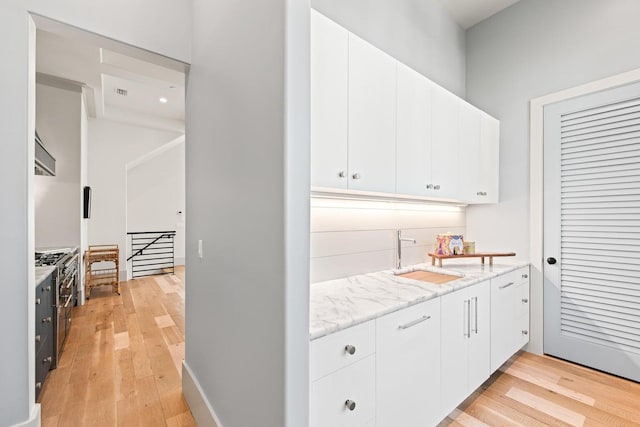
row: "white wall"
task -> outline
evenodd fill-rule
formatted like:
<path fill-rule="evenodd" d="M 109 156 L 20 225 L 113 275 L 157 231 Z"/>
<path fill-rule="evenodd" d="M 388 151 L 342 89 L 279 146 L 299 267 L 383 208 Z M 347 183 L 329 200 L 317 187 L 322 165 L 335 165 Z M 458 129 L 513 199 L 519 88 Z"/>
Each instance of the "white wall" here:
<path fill-rule="evenodd" d="M 360 274 L 396 268 L 397 252 L 396 239 L 396 230 L 401 228 L 403 237 L 416 239 L 417 243 L 402 242 L 402 265 L 407 265 L 428 262 L 427 254 L 433 251 L 436 235 L 448 232 L 465 235 L 465 208 L 454 206 L 343 200 L 311 198 L 311 262 L 310 267 L 311 283 Z"/>
<path fill-rule="evenodd" d="M 81 200 L 81 139 L 82 95 L 80 87 L 67 86 L 66 88 L 37 84 L 36 89 L 36 128 L 46 148 L 56 160 L 56 176 L 34 176 L 35 229 L 35 247 L 62 246 L 81 246 L 81 218 L 80 214 Z"/>
<path fill-rule="evenodd" d="M 633 0 L 565 0 L 561 2 L 550 0 L 522 0 L 504 11 L 473 27 L 467 32 L 467 94 L 470 101 L 501 120 L 500 187 L 500 205 L 470 207 L 467 212 L 467 226 L 470 236 L 479 241 L 490 241 L 498 248 L 514 249 L 521 259 L 529 259 L 529 105 L 531 99 L 640 67 L 640 28 L 637 24 L 637 18 L 640 14 L 640 3 Z M 532 301 L 531 350 L 542 352 L 542 285 L 540 271 L 532 273 Z"/>
<path fill-rule="evenodd" d="M 88 172 L 87 168 L 88 160 L 88 118 L 86 106 L 86 100 L 83 95 L 81 106 L 81 117 L 80 126 L 81 130 L 80 151 L 81 160 L 80 179 L 80 216 L 81 220 L 80 241 L 80 256 L 82 257 L 88 246 L 88 229 L 89 219 L 84 219 L 84 187 L 88 185 Z M 80 283 L 79 290 L 81 298 L 78 304 L 84 304 L 84 281 L 85 273 L 84 268 L 81 264 L 80 273 Z"/>
<path fill-rule="evenodd" d="M 224 427 L 298 427 L 308 424 L 309 225 L 309 3 L 304 0 L 272 0 L 247 3 L 234 0 L 194 0 L 192 65 L 187 87 L 186 158 L 187 201 L 186 330 L 186 354 L 183 382 L 187 399 L 200 426 L 211 425 L 211 414 L 205 408 L 209 404 Z M 204 258 L 198 259 L 197 240 L 204 241 Z M 194 378 L 200 389 L 195 391 L 189 378 Z"/>
<path fill-rule="evenodd" d="M 127 231 L 133 232 L 140 231 L 159 231 L 176 230 L 176 235 L 174 241 L 174 255 L 176 265 L 184 265 L 185 255 L 184 251 L 185 229 L 184 215 L 185 205 L 185 146 L 183 138 L 179 143 L 166 150 L 162 150 L 159 154 L 151 157 L 127 170 L 127 203 L 126 207 L 127 221 Z"/>
<path fill-rule="evenodd" d="M 5 159 L 0 170 L 0 182 L 11 183 L 3 188 L 3 205 L 12 207 L 0 212 L 0 258 L 4 259 L 3 270 L 4 284 L 3 289 L 5 309 L 0 312 L 0 323 L 14 326 L 5 331 L 0 349 L 0 379 L 0 425 L 10 425 L 37 417 L 37 408 L 34 403 L 34 307 L 32 303 L 35 293 L 33 263 L 34 238 L 33 213 L 33 134 L 35 127 L 35 28 L 29 16 L 30 11 L 170 57 L 190 62 L 191 2 L 182 0 L 141 0 L 134 2 L 119 0 L 104 2 L 79 2 L 75 0 L 4 0 L 0 5 L 0 53 L 3 63 L 12 65 L 0 68 L 0 158 Z"/>
<path fill-rule="evenodd" d="M 163 131 L 120 123 L 102 119 L 90 119 L 88 130 L 89 141 L 88 148 L 88 182 L 92 189 L 92 208 L 91 217 L 88 223 L 88 244 L 118 244 L 120 249 L 120 280 L 126 280 L 127 276 L 126 266 L 127 228 L 127 164 L 180 136 L 177 132 Z"/>
<path fill-rule="evenodd" d="M 325 0 L 311 0 L 312 7 L 400 61 L 406 64 L 462 98 L 465 94 L 465 32 L 451 17 L 439 0 L 404 0 L 400 1 L 378 0 L 351 0 L 347 1 Z"/>

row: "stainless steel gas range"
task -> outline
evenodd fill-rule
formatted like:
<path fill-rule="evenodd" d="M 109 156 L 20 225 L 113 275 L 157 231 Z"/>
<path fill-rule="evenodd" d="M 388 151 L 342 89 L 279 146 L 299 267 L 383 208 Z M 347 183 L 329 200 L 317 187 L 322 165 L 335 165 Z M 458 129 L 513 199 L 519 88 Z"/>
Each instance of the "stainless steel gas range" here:
<path fill-rule="evenodd" d="M 77 294 L 79 287 L 79 252 L 77 248 L 42 248 L 35 251 L 36 266 L 56 266 L 54 273 L 53 282 L 55 287 L 54 306 L 54 352 L 51 368 L 56 367 L 70 328 L 72 308 L 77 304 Z"/>

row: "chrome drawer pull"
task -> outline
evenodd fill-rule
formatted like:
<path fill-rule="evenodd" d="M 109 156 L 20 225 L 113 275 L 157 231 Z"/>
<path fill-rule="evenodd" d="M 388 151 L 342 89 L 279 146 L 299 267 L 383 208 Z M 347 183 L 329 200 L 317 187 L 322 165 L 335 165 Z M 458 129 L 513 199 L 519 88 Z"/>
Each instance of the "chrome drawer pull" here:
<path fill-rule="evenodd" d="M 351 355 L 355 354 L 356 350 L 356 347 L 352 345 L 346 345 L 345 348 L 345 352 Z"/>
<path fill-rule="evenodd" d="M 356 404 L 355 401 L 351 400 L 346 400 L 345 403 L 345 407 L 351 411 L 352 411 L 356 408 Z"/>
<path fill-rule="evenodd" d="M 522 301 L 522 303 L 526 303 L 524 304 L 528 303 L 528 299 L 527 298 L 523 298 Z"/>
<path fill-rule="evenodd" d="M 504 289 L 511 286 L 515 284 L 515 282 L 510 282 L 506 284 L 499 287 L 499 289 Z"/>
<path fill-rule="evenodd" d="M 405 324 L 401 325 L 399 325 L 398 329 L 404 330 L 430 319 L 431 317 L 432 316 L 427 316 L 425 315 L 420 318 Z"/>

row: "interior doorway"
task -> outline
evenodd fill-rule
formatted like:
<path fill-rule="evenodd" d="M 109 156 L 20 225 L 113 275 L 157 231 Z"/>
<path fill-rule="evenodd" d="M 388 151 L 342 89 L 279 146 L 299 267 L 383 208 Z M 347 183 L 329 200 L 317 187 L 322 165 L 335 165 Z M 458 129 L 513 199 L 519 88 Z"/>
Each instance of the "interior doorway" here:
<path fill-rule="evenodd" d="M 174 417 L 186 426 L 193 421 L 181 393 L 181 365 L 184 358 L 185 220 L 184 135 L 187 64 L 34 15 L 36 26 L 36 128 L 42 144 L 56 161 L 55 171 L 34 178 L 35 248 L 76 247 L 80 257 L 93 245 L 114 245 L 119 247 L 114 269 L 108 261 L 103 271 L 114 271 L 121 288 L 106 286 L 85 286 L 94 275 L 85 271 L 80 260 L 78 271 L 78 306 L 73 308 L 71 326 L 66 336 L 57 368 L 49 371 L 37 399 L 42 403 L 42 425 L 93 425 L 99 417 L 119 425 L 135 425 L 144 420 L 157 420 L 159 425 Z M 147 232 L 159 230 L 172 233 L 172 247 L 170 256 L 164 249 L 144 249 L 144 255 L 162 251 L 164 263 L 144 277 L 132 280 L 134 251 L 128 233 L 132 231 Z"/>

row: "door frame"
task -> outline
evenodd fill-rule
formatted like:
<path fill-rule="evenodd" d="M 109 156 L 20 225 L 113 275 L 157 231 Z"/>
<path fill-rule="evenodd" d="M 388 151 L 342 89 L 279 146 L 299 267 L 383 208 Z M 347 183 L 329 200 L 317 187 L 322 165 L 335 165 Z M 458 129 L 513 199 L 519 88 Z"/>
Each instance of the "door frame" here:
<path fill-rule="evenodd" d="M 543 273 L 544 263 L 543 241 L 544 229 L 544 196 L 543 192 L 544 152 L 543 148 L 544 138 L 544 107 L 549 104 L 599 91 L 640 81 L 640 69 L 633 70 L 536 98 L 530 100 L 530 190 L 529 199 L 530 235 L 529 250 L 531 267 L 530 272 L 530 299 L 531 303 L 530 310 L 530 342 L 526 350 L 538 354 L 543 354 L 543 322 L 544 316 L 543 295 L 544 277 Z"/>

